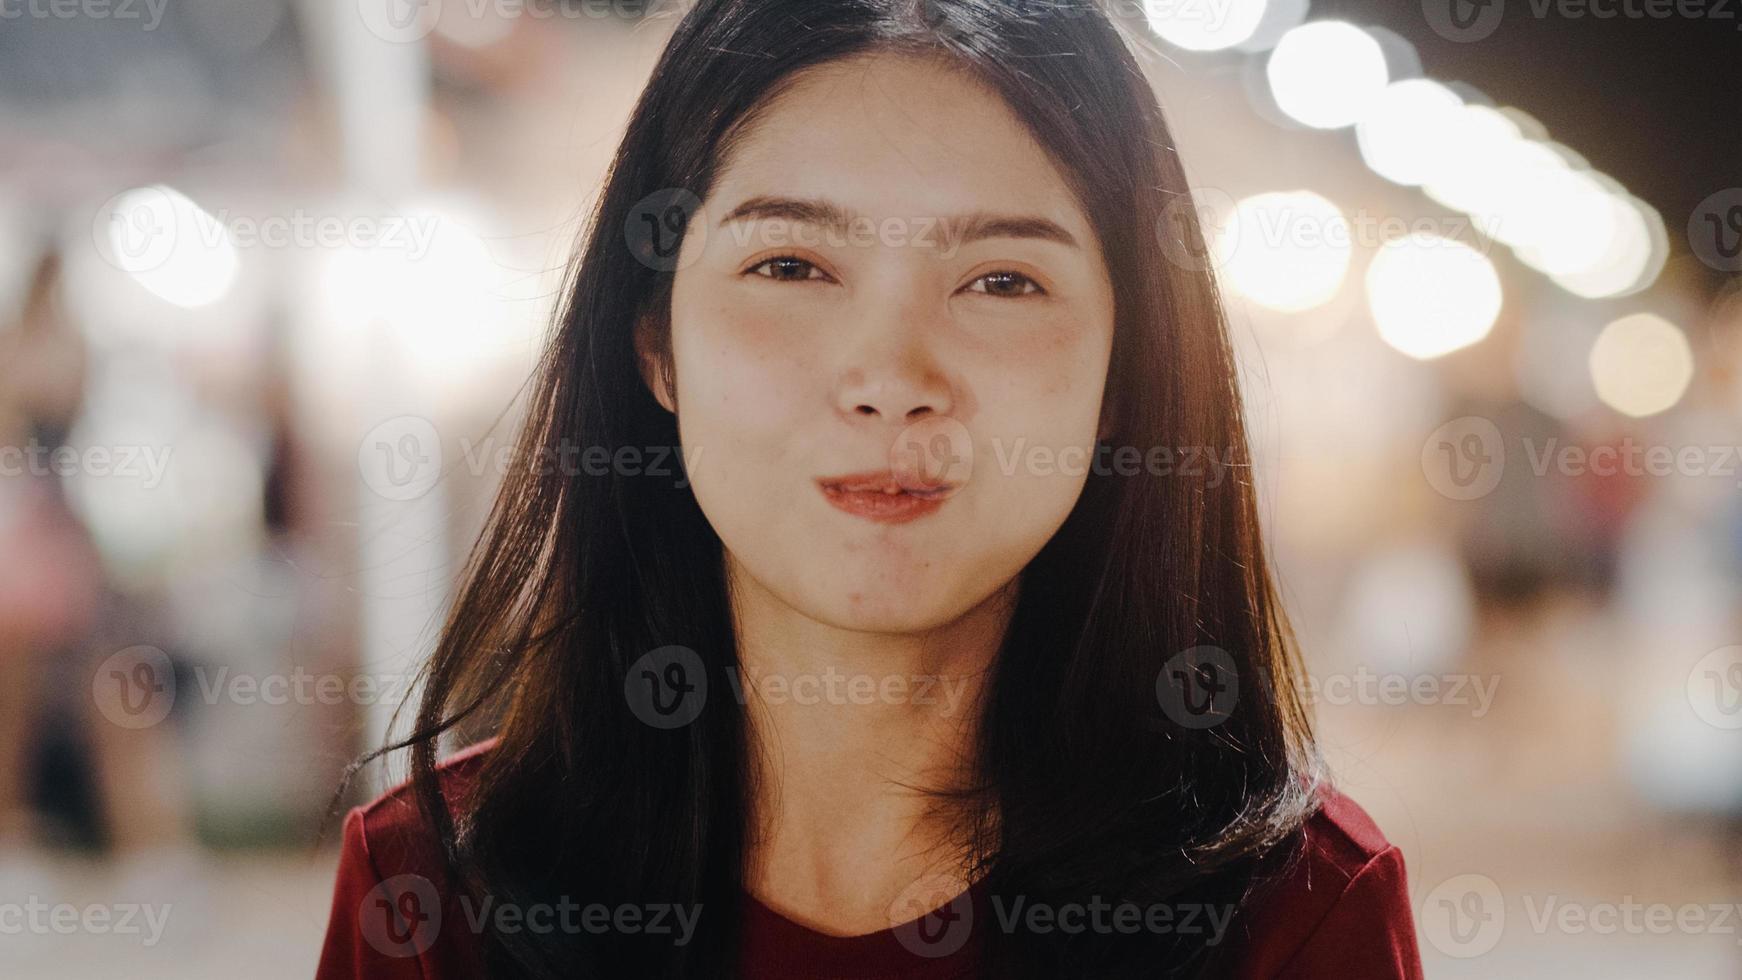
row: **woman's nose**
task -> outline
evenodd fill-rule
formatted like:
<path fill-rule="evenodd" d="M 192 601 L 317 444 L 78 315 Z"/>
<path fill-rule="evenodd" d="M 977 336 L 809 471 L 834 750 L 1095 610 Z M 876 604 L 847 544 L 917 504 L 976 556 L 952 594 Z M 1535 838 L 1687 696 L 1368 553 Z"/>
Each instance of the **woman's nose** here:
<path fill-rule="evenodd" d="M 933 322 L 942 312 L 927 313 L 916 303 L 888 304 L 856 325 L 849 348 L 842 353 L 836 387 L 836 409 L 852 419 L 875 418 L 886 424 L 905 425 L 933 415 L 949 415 L 953 408 L 951 389 L 946 376 L 931 347 L 939 327 Z"/>

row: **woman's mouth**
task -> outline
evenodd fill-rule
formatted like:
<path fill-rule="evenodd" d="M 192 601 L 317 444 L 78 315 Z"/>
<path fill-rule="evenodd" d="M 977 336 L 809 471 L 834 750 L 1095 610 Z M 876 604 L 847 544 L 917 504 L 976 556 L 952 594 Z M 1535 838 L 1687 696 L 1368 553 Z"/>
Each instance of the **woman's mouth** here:
<path fill-rule="evenodd" d="M 935 512 L 958 488 L 951 484 L 923 487 L 905 487 L 890 473 L 864 473 L 817 479 L 817 484 L 828 502 L 843 512 L 881 523 L 905 523 Z"/>

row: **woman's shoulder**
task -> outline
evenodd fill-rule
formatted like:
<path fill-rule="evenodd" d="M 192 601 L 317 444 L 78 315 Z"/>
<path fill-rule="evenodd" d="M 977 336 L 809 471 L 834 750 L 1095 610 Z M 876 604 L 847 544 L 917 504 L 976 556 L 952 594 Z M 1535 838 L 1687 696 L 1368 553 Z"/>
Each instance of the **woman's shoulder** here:
<path fill-rule="evenodd" d="M 353 808 L 347 816 L 347 828 L 354 822 L 367 843 L 389 849 L 434 844 L 434 835 L 419 807 L 410 781 L 404 781 L 388 789 L 372 800 Z M 467 796 L 490 752 L 498 741 L 492 738 L 468 746 L 440 760 L 436 766 L 439 788 L 452 809 Z"/>
<path fill-rule="evenodd" d="M 1303 828 L 1307 871 L 1315 869 L 1340 879 L 1352 879 L 1377 861 L 1401 852 L 1391 843 L 1364 808 L 1329 782 L 1320 784 L 1316 791 L 1320 806 Z"/>
<path fill-rule="evenodd" d="M 476 934 L 466 927 L 473 916 L 456 890 L 446 886 L 446 865 L 437 835 L 424 817 L 409 783 L 398 784 L 367 803 L 352 808 L 346 815 L 326 937 L 317 974 L 318 980 L 369 977 L 429 979 L 480 976 Z M 451 807 L 467 794 L 493 743 L 493 739 L 467 747 L 437 764 L 438 785 Z"/>
<path fill-rule="evenodd" d="M 1291 842 L 1295 856 L 1280 875 L 1257 886 L 1237 939 L 1243 951 L 1235 977 L 1418 978 L 1422 975 L 1403 853 L 1389 841 L 1368 813 L 1351 798 L 1326 782 L 1317 789 L 1319 806 Z"/>

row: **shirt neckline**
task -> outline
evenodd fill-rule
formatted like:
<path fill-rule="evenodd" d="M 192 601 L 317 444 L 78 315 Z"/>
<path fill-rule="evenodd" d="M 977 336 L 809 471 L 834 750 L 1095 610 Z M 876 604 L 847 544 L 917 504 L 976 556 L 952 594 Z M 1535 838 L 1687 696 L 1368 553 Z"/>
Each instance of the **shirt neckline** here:
<path fill-rule="evenodd" d="M 957 895 L 911 920 L 867 934 L 844 936 L 821 932 L 794 920 L 765 904 L 746 888 L 741 888 L 746 918 L 746 953 L 759 967 L 802 975 L 844 978 L 902 977 L 939 977 L 956 975 L 971 958 L 975 945 L 970 942 L 974 921 L 986 915 L 986 878 L 983 877 Z M 929 916 L 939 916 L 929 924 L 937 927 L 924 931 L 919 924 Z"/>

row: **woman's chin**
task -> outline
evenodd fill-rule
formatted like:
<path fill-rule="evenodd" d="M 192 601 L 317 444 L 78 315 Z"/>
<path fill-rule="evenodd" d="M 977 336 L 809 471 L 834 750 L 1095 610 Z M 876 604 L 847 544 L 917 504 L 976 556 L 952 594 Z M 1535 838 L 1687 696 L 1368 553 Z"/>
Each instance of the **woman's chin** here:
<path fill-rule="evenodd" d="M 840 575 L 820 577 L 818 583 L 832 578 L 832 585 L 806 588 L 813 605 L 813 617 L 838 628 L 867 632 L 910 633 L 933 629 L 954 621 L 966 611 L 965 604 L 955 603 L 953 593 L 939 577 L 916 572 L 891 576 L 870 576 Z"/>

